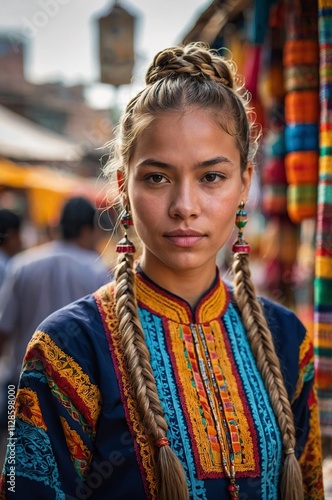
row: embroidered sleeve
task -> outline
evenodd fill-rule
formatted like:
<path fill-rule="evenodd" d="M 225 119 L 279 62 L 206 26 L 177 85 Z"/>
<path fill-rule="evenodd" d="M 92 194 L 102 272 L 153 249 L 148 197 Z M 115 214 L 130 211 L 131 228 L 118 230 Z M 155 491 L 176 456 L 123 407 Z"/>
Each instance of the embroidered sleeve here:
<path fill-rule="evenodd" d="M 311 340 L 308 335 L 304 339 L 300 348 L 299 371 L 299 377 L 297 387 L 293 399 L 293 409 L 295 417 L 295 423 L 297 431 L 297 450 L 302 470 L 304 485 L 304 496 L 305 500 L 319 500 L 324 498 L 322 475 L 322 463 L 321 440 L 319 421 L 318 406 L 316 390 L 314 382 L 314 359 L 313 346 Z"/>
<path fill-rule="evenodd" d="M 59 347 L 50 335 L 37 330 L 29 344 L 23 365 L 15 406 L 15 420 L 9 431 L 9 442 L 2 480 L 2 498 L 11 498 L 11 494 L 17 498 L 35 498 L 38 490 L 38 498 L 64 500 L 68 492 L 75 492 L 77 488 L 82 488 L 82 482 L 87 475 L 92 455 L 92 447 L 96 432 L 96 427 L 101 405 L 101 396 L 98 387 L 92 383 L 89 376 L 75 359 Z"/>

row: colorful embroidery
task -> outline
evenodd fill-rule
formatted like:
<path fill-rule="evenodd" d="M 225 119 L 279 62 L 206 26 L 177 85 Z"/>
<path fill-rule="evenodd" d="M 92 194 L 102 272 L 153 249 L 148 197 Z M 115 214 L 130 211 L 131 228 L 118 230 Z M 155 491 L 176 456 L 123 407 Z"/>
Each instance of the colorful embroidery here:
<path fill-rule="evenodd" d="M 15 444 L 15 472 L 16 476 L 21 476 L 31 480 L 41 482 L 48 486 L 54 490 L 56 500 L 65 500 L 65 494 L 61 491 L 61 487 L 59 479 L 59 474 L 55 458 L 53 453 L 51 444 L 47 433 L 42 429 L 29 424 L 17 417 L 15 425 L 17 432 L 17 438 Z M 35 496 L 39 497 L 37 491 Z"/>
<path fill-rule="evenodd" d="M 101 314 L 103 321 L 119 385 L 122 402 L 125 410 L 126 417 L 134 442 L 136 455 L 141 471 L 143 482 L 147 496 L 154 500 L 157 498 L 157 481 L 153 464 L 153 460 L 154 452 L 141 424 L 136 403 L 131 393 L 131 387 L 123 355 L 120 347 L 121 341 L 118 331 L 118 324 L 114 309 L 114 298 L 112 285 L 106 285 L 100 289 L 94 294 L 100 314 Z"/>
<path fill-rule="evenodd" d="M 86 476 L 91 458 L 91 453 L 87 447 L 84 444 L 80 436 L 75 430 L 71 429 L 67 421 L 63 417 L 59 417 L 63 428 L 66 441 L 70 455 L 72 461 L 75 469 L 81 480 Z"/>
<path fill-rule="evenodd" d="M 320 434 L 316 431 L 319 429 L 319 418 L 317 394 L 315 388 L 312 388 L 308 397 L 308 403 L 310 414 L 310 431 L 305 448 L 300 458 L 300 462 L 304 479 L 304 492 L 309 500 L 318 500 L 324 497 L 321 466 L 322 459 L 321 442 Z M 308 334 L 307 334 L 300 347 L 299 378 L 293 401 L 298 398 L 305 383 L 314 379 L 314 354 L 312 342 Z"/>
<path fill-rule="evenodd" d="M 152 366 L 155 376 L 158 393 L 162 395 L 161 402 L 166 420 L 168 424 L 169 428 L 167 435 L 170 441 L 172 448 L 181 462 L 188 478 L 188 485 L 191 498 L 198 500 L 206 500 L 206 493 L 204 482 L 197 478 L 195 469 L 194 458 L 192 447 L 192 439 L 188 431 L 188 427 L 182 410 L 178 392 L 174 376 L 174 371 L 168 354 L 165 347 L 165 339 L 163 333 L 163 328 L 162 319 L 141 308 L 139 311 L 140 317 L 146 336 L 146 341 L 151 354 Z"/>
<path fill-rule="evenodd" d="M 177 302 L 172 295 L 161 289 L 152 283 L 146 283 L 139 274 L 136 283 L 136 291 L 138 303 L 142 300 L 143 307 L 160 316 L 167 314 L 167 318 L 180 324 L 188 324 L 193 322 L 192 312 L 188 304 L 180 299 Z M 201 306 L 197 308 L 195 322 L 200 323 L 208 322 L 212 319 L 221 317 L 229 302 L 229 294 L 224 284 L 220 281 L 220 286 L 212 290 L 205 298 Z"/>
<path fill-rule="evenodd" d="M 25 389 L 18 389 L 16 399 L 16 415 L 23 420 L 28 423 L 32 425 L 42 429 L 46 431 L 47 429 L 46 425 L 43 418 L 39 403 L 37 394 L 31 389 L 23 388 Z"/>
<path fill-rule="evenodd" d="M 242 323 L 233 305 L 231 304 L 223 318 L 223 322 L 226 328 L 228 335 L 228 339 L 238 371 L 238 375 L 242 381 L 244 392 L 247 398 L 248 410 L 252 416 L 258 439 L 259 453 L 259 458 L 261 478 L 261 499 L 277 500 L 281 460 L 282 446 L 280 433 L 275 416 L 271 407 L 268 394 L 261 376 L 258 370 Z M 242 420 L 239 425 L 240 430 L 242 427 Z"/>
<path fill-rule="evenodd" d="M 167 312 L 167 316 L 174 321 L 182 323 L 189 323 L 190 321 L 189 317 L 191 313 L 188 305 L 184 304 L 180 306 L 174 301 L 174 299 L 165 292 L 161 295 L 159 288 L 152 284 L 147 285 L 143 280 L 139 279 L 136 282 L 136 291 L 138 302 L 142 296 L 144 303 L 144 307 L 162 316 L 166 310 Z"/>
<path fill-rule="evenodd" d="M 195 332 L 201 330 L 206 342 L 207 353 L 211 361 L 215 376 L 219 383 L 218 391 L 213 393 L 214 402 L 219 416 L 219 422 L 224 421 L 221 412 L 225 415 L 231 430 L 231 436 L 237 474 L 257 476 L 258 450 L 254 448 L 253 436 L 254 432 L 252 423 L 244 408 L 244 404 L 239 395 L 243 390 L 234 374 L 234 368 L 230 361 L 231 357 L 224 343 L 225 334 L 221 332 L 220 324 L 217 320 L 213 322 L 213 331 L 209 325 L 179 325 L 170 321 L 167 325 L 166 336 L 176 378 L 187 418 L 187 422 L 192 436 L 192 444 L 195 454 L 198 477 L 202 478 L 213 477 L 224 477 L 222 462 L 223 458 L 217 436 L 216 426 L 202 378 L 203 369 L 210 373 L 201 337 L 197 336 L 197 345 L 195 350 L 194 340 L 196 336 Z M 227 450 L 227 435 L 222 428 L 224 442 Z M 241 428 L 241 437 L 239 433 Z"/>
<path fill-rule="evenodd" d="M 312 380 L 314 376 L 314 355 L 312 342 L 309 335 L 307 333 L 300 347 L 299 358 L 299 374 L 297 386 L 295 390 L 294 394 L 292 398 L 292 403 L 298 398 L 303 388 L 304 383 L 309 380 Z"/>
<path fill-rule="evenodd" d="M 136 287 L 140 318 L 151 355 L 151 363 L 164 412 L 169 427 L 167 435 L 173 449 L 183 464 L 187 476 L 191 499 L 207 500 L 210 482 L 203 479 L 224 477 L 219 443 L 216 437 L 216 426 L 211 409 L 211 403 L 221 416 L 224 411 L 233 447 L 236 472 L 240 484 L 243 479 L 245 486 L 251 488 L 255 497 L 264 500 L 277 500 L 282 456 L 282 446 L 280 433 L 263 380 L 257 368 L 241 319 L 231 303 L 222 283 L 211 291 L 204 306 L 197 310 L 195 316 L 184 301 L 165 292 L 138 275 L 136 282 Z M 136 452 L 148 498 L 156 498 L 157 484 L 151 458 L 154 452 L 141 425 L 135 401 L 132 395 L 121 348 L 114 308 L 113 285 L 105 287 L 95 294 L 99 310 L 102 316 L 119 385 L 127 421 L 134 439 Z M 209 374 L 211 394 L 207 397 L 208 387 L 202 383 L 202 373 Z M 303 363 L 302 380 L 310 380 L 311 369 Z M 313 465 L 316 481 L 320 468 Z M 228 486 L 221 480 L 221 489 Z M 219 301 L 215 299 L 214 294 L 219 296 Z"/>
<path fill-rule="evenodd" d="M 319 417 L 316 391 L 313 388 L 309 395 L 310 423 L 310 427 L 311 431 L 307 440 L 305 449 L 299 461 L 300 462 L 304 479 L 304 488 L 305 498 L 312 500 L 319 500 L 324 498 L 322 473 L 321 466 L 322 460 L 321 443 L 320 434 L 316 432 L 319 427 Z"/>
<path fill-rule="evenodd" d="M 96 430 L 96 424 L 101 408 L 101 395 L 98 387 L 90 382 L 89 378 L 83 371 L 79 364 L 75 362 L 73 358 L 69 356 L 56 345 L 46 333 L 37 331 L 32 338 L 28 346 L 27 353 L 24 360 L 25 364 L 24 369 L 29 369 L 33 368 L 38 370 L 42 366 L 52 390 L 56 396 L 67 409 L 75 420 L 81 420 L 79 413 L 86 420 L 94 433 Z"/>

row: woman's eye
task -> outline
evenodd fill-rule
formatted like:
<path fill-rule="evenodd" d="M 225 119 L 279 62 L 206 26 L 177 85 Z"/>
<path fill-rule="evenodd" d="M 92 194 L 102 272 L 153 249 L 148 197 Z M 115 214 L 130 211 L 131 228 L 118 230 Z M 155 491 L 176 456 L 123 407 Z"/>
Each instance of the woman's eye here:
<path fill-rule="evenodd" d="M 163 175 L 159 174 L 151 174 L 145 178 L 152 183 L 159 184 L 164 181 L 165 181 L 165 177 Z"/>
<path fill-rule="evenodd" d="M 207 173 L 204 177 L 204 180 L 209 183 L 213 183 L 217 181 L 221 180 L 225 177 L 223 175 L 218 173 L 213 172 L 209 172 L 211 173 Z"/>

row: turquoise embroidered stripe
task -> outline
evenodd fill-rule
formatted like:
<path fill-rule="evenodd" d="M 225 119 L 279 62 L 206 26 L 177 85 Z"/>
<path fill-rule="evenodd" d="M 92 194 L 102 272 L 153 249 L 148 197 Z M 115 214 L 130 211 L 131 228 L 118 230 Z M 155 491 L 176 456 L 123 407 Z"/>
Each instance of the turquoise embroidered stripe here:
<path fill-rule="evenodd" d="M 207 500 L 206 491 L 204 485 L 204 481 L 197 479 L 195 471 L 194 460 L 190 438 L 178 396 L 178 392 L 175 383 L 173 369 L 166 349 L 162 321 L 160 318 L 145 310 L 139 310 L 141 322 L 145 333 L 147 345 L 151 354 L 152 362 L 152 368 L 155 376 L 158 392 L 163 395 L 161 402 L 169 428 L 168 438 L 169 438 L 172 448 L 182 463 L 187 476 L 190 495 L 194 500 Z M 171 425 L 173 421 L 175 425 Z"/>
<path fill-rule="evenodd" d="M 239 372 L 255 423 L 259 440 L 261 460 L 261 500 L 277 500 L 282 448 L 280 432 L 270 403 L 268 394 L 261 376 L 257 368 L 245 331 L 234 306 L 231 303 L 223 319 L 223 321 L 228 334 L 235 361 Z"/>

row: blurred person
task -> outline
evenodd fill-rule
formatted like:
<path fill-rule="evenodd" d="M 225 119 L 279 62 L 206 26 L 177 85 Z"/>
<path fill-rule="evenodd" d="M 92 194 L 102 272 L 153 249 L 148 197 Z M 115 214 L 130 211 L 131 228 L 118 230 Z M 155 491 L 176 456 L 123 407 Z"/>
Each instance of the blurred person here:
<path fill-rule="evenodd" d="M 128 103 L 115 138 L 105 173 L 118 188 L 124 234 L 117 246 L 119 258 L 114 281 L 48 317 L 40 324 L 26 351 L 17 397 L 14 437 L 16 445 L 15 479 L 10 483 L 10 453 L 4 470 L 6 498 L 122 500 L 216 500 L 223 499 L 282 500 L 323 500 L 320 436 L 311 339 L 294 313 L 271 300 L 257 297 L 249 268 L 249 246 L 242 233 L 248 216 L 245 210 L 259 137 L 247 94 L 233 62 L 200 44 L 167 48 L 156 55 L 146 74 L 146 86 Z M 235 228 L 233 286 L 222 279 L 216 265 L 217 254 L 230 237 Z M 141 242 L 141 253 L 137 263 L 129 229 L 133 225 Z M 69 325 L 74 335 L 63 335 Z"/>
<path fill-rule="evenodd" d="M 64 204 L 60 217 L 58 231 L 60 236 L 55 240 L 24 251 L 11 260 L 5 279 L 0 290 L 0 349 L 10 374 L 7 378 L 9 383 L 17 384 L 21 364 L 27 344 L 35 329 L 42 320 L 54 311 L 75 300 L 90 293 L 110 280 L 109 269 L 101 262 L 100 254 L 95 251 L 99 233 L 97 212 L 93 205 L 86 199 L 82 197 L 73 197 Z"/>
<path fill-rule="evenodd" d="M 21 228 L 22 220 L 14 211 L 4 208 L 0 210 L 0 287 L 4 279 L 6 269 L 9 262 L 10 258 L 22 250 Z"/>

